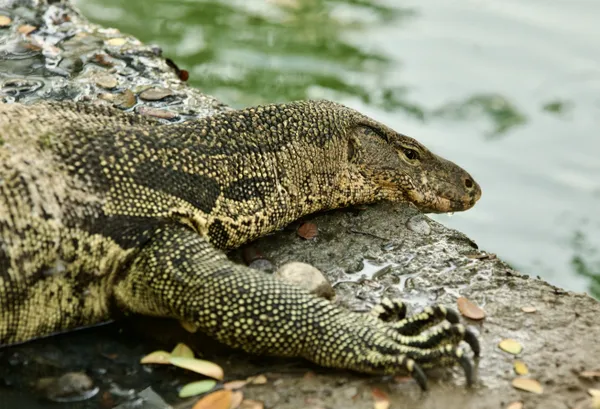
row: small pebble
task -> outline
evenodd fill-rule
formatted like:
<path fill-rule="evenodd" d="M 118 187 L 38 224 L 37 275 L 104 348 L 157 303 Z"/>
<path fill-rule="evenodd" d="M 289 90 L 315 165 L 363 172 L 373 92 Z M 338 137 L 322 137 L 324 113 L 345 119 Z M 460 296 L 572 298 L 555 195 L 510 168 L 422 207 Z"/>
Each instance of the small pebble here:
<path fill-rule="evenodd" d="M 406 226 L 408 229 L 416 233 L 424 235 L 429 235 L 431 232 L 431 228 L 428 223 L 422 215 L 418 215 L 412 217 L 407 221 Z"/>
<path fill-rule="evenodd" d="M 179 116 L 175 113 L 167 110 L 149 107 L 145 106 L 142 106 L 137 109 L 138 113 L 142 115 L 154 117 L 156 118 L 170 120 L 178 117 Z"/>
<path fill-rule="evenodd" d="M 101 74 L 97 76 L 95 81 L 96 85 L 102 88 L 108 89 L 112 89 L 118 86 L 118 82 L 117 78 L 112 75 L 108 74 Z"/>
<path fill-rule="evenodd" d="M 86 400 L 98 394 L 99 388 L 94 386 L 92 379 L 83 372 L 69 372 L 57 378 L 42 378 L 38 380 L 36 386 L 39 391 L 43 392 L 46 398 L 55 402 L 76 402 Z"/>
<path fill-rule="evenodd" d="M 275 277 L 282 281 L 302 287 L 306 289 L 313 294 L 326 299 L 331 299 L 336 295 L 330 283 L 318 269 L 308 264 L 299 262 L 291 262 L 284 265 L 275 273 Z"/>
<path fill-rule="evenodd" d="M 163 99 L 174 94 L 171 90 L 164 88 L 151 88 L 144 91 L 139 94 L 140 98 L 150 101 L 158 101 Z"/>

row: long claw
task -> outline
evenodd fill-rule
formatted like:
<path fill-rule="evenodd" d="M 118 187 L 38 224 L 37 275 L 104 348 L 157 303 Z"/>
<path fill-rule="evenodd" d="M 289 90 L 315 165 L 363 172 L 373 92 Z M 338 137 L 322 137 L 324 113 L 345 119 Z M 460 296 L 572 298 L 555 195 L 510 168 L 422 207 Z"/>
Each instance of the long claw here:
<path fill-rule="evenodd" d="M 451 309 L 446 309 L 446 320 L 451 323 L 454 324 L 455 324 L 459 323 L 460 319 L 460 318 L 458 314 L 455 310 Z"/>
<path fill-rule="evenodd" d="M 422 390 L 424 391 L 428 390 L 428 385 L 427 378 L 424 372 L 418 364 L 412 359 L 406 357 L 402 362 L 402 364 L 410 373 Z"/>
<path fill-rule="evenodd" d="M 456 350 L 457 359 L 459 363 L 464 370 L 467 384 L 468 387 L 473 387 L 475 380 L 475 372 L 471 361 L 463 351 L 459 349 Z"/>
<path fill-rule="evenodd" d="M 472 331 L 467 328 L 464 335 L 464 340 L 471 348 L 476 358 L 480 356 L 481 349 L 479 341 L 476 334 Z"/>

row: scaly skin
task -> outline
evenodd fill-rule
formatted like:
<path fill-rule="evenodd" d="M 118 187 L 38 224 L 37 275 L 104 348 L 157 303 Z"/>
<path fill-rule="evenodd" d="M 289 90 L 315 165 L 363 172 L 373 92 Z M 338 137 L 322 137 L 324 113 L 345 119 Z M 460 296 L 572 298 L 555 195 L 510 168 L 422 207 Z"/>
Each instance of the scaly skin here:
<path fill-rule="evenodd" d="M 430 152 L 418 142 L 341 105 L 325 101 L 309 101 L 232 111 L 192 122 L 168 126 L 107 107 L 69 103 L 0 106 L 0 345 L 6 345 L 109 320 L 116 310 L 172 318 L 189 323 L 225 344 L 254 353 L 304 357 L 321 365 L 370 372 L 396 373 L 409 369 L 424 387 L 424 376 L 416 363 L 426 367 L 461 362 L 470 377 L 470 364 L 457 343 L 466 339 L 478 353 L 476 339 L 460 325 L 442 324 L 430 335 L 418 335 L 421 331 L 445 319 L 455 323 L 456 315 L 442 307 L 432 307 L 413 317 L 405 318 L 402 305 L 386 300 L 374 314 L 358 314 L 347 311 L 264 274 L 230 262 L 222 252 L 277 229 L 308 213 L 381 200 L 410 201 L 424 211 L 448 212 L 469 209 L 480 197 L 480 188 L 464 170 Z"/>

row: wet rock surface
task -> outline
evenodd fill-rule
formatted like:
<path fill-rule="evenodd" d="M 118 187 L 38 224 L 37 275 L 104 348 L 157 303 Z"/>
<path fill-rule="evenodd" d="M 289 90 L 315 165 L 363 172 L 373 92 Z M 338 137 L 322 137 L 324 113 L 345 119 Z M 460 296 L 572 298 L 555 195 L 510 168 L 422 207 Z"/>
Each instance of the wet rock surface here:
<path fill-rule="evenodd" d="M 183 405 L 176 395 L 177 387 L 198 378 L 176 368 L 139 365 L 140 357 L 164 345 L 168 348 L 182 340 L 224 367 L 227 381 L 261 373 L 267 374 L 268 384 L 255 385 L 244 392 L 248 398 L 264 401 L 266 408 L 373 408 L 373 387 L 386 391 L 394 408 L 501 408 L 520 400 L 525 407 L 570 408 L 588 402 L 587 389 L 600 387 L 599 378 L 580 376 L 582 371 L 600 370 L 600 304 L 586 295 L 568 292 L 533 277 L 522 275 L 493 255 L 479 251 L 473 240 L 432 220 L 406 205 L 379 204 L 362 210 L 343 210 L 316 215 L 307 218 L 318 227 L 318 236 L 306 241 L 298 236 L 295 227 L 284 230 L 253 243 L 262 256 L 253 260 L 269 260 L 276 269 L 294 260 L 310 264 L 324 273 L 337 293 L 334 301 L 356 311 L 367 311 L 383 297 L 404 299 L 414 311 L 433 302 L 456 308 L 457 298 L 464 296 L 484 309 L 487 318 L 477 321 L 462 320 L 481 334 L 482 354 L 478 367 L 478 385 L 470 390 L 464 388 L 464 378 L 458 369 L 429 372 L 431 390 L 424 395 L 413 381 L 400 378 L 365 376 L 319 368 L 303 361 L 258 357 L 212 348 L 214 344 L 182 329 L 179 324 L 147 319 L 134 320 L 150 337 L 140 335 L 128 322 L 82 330 L 0 350 L 0 407 L 57 408 L 34 388 L 40 378 L 60 379 L 69 372 L 84 372 L 93 386 L 100 390 L 91 398 L 68 406 L 80 408 L 109 408 L 128 402 L 134 404 L 149 386 L 170 404 Z M 182 72 L 162 58 L 159 51 L 115 30 L 92 25 L 66 2 L 0 0 L 0 97 L 1 101 L 32 103 L 40 100 L 71 99 L 117 106 L 169 122 L 189 120 L 228 108 L 215 99 L 185 85 Z M 512 365 L 517 358 L 527 364 L 531 377 L 539 381 L 544 391 L 539 395 L 514 389 L 510 383 L 516 376 Z M 499 349 L 497 344 L 508 337 L 522 344 L 524 350 L 516 357 Z M 243 263 L 242 250 L 231 253 L 232 258 Z M 536 308 L 534 312 L 524 312 L 523 307 Z"/>

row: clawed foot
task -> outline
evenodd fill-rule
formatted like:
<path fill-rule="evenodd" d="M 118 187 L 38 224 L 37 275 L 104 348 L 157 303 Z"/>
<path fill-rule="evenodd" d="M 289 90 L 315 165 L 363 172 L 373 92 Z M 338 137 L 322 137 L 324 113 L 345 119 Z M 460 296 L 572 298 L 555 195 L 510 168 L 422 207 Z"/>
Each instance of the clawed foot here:
<path fill-rule="evenodd" d="M 379 347 L 384 372 L 390 372 L 389 360 L 394 358 L 390 354 L 394 354 L 395 360 L 408 371 L 423 389 L 427 389 L 427 379 L 422 369 L 443 366 L 450 366 L 459 363 L 464 370 L 468 386 L 472 386 L 474 382 L 474 368 L 471 360 L 459 345 L 463 340 L 468 344 L 476 357 L 480 355 L 480 346 L 476 334 L 459 323 L 459 316 L 455 311 L 439 305 L 426 307 L 423 311 L 408 317 L 406 306 L 403 302 L 386 298 L 371 310 L 371 316 L 379 321 L 388 341 L 378 339 L 377 345 L 382 346 L 389 343 L 388 349 Z M 435 326 L 431 331 L 423 332 Z M 397 355 L 399 351 L 401 356 Z"/>

